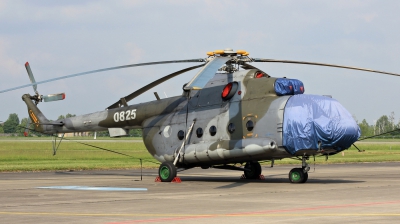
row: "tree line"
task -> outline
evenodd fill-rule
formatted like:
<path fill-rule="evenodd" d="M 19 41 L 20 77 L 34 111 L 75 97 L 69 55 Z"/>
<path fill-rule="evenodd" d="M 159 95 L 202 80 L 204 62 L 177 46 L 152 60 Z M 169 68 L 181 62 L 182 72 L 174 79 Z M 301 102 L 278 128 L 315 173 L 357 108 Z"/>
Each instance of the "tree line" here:
<path fill-rule="evenodd" d="M 23 118 L 21 121 L 16 113 L 11 113 L 13 114 L 10 114 L 7 120 L 2 124 L 0 124 L 0 133 L 3 133 L 16 134 L 19 136 L 23 136 L 24 134 L 25 128 L 28 122 L 29 122 L 28 118 Z M 129 133 L 130 136 L 137 137 L 142 137 L 142 131 L 139 129 L 131 129 Z M 30 131 L 29 132 L 29 136 L 33 136 L 34 135 L 40 137 L 43 135 L 40 133 L 35 132 L 32 134 L 33 125 L 32 123 L 29 127 Z M 68 114 L 64 115 L 60 115 L 57 120 L 73 117 L 77 115 L 68 113 Z M 109 132 L 107 131 L 98 131 L 96 135 L 100 137 L 105 136 L 109 136 Z M 89 132 L 91 136 L 94 136 L 94 132 Z"/>
<path fill-rule="evenodd" d="M 385 115 L 381 116 L 374 124 L 368 124 L 368 122 L 364 119 L 359 123 L 358 124 L 361 130 L 361 133 L 362 137 L 366 137 L 370 136 L 379 135 L 388 133 L 384 135 L 391 136 L 399 136 L 400 132 L 396 132 L 387 133 L 388 132 L 392 131 L 393 130 L 400 129 L 400 119 L 396 124 L 395 119 L 395 114 L 396 113 L 392 112 L 389 116 Z"/>

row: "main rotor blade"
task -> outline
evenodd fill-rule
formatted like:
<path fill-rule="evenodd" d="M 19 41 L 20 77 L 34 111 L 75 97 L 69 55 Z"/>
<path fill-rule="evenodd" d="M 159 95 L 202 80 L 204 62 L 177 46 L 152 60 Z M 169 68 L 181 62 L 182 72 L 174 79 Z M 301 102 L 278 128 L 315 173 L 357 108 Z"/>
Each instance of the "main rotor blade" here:
<path fill-rule="evenodd" d="M 199 59 L 191 59 L 183 60 L 163 61 L 156 62 L 142 63 L 134 64 L 119 66 L 101 69 L 94 70 L 85 72 L 68 75 L 50 79 L 20 86 L 0 91 L 0 93 L 2 93 L 14 90 L 36 85 L 59 80 L 83 75 L 101 72 L 112 70 L 127 68 L 132 67 L 145 66 L 150 65 L 163 64 L 176 63 L 197 62 L 205 62 L 205 60 L 201 58 Z"/>
<path fill-rule="evenodd" d="M 243 63 L 243 65 L 241 67 L 244 69 L 258 69 L 258 68 L 247 63 Z"/>
<path fill-rule="evenodd" d="M 152 88 L 172 78 L 181 74 L 200 67 L 204 66 L 206 64 L 202 64 L 200 65 L 192 66 L 170 74 L 159 79 L 147 85 L 128 95 L 122 98 L 118 101 L 107 108 L 108 109 L 117 108 L 121 105 L 127 106 L 126 103 Z"/>
<path fill-rule="evenodd" d="M 354 67 L 331 64 L 322 63 L 312 62 L 297 61 L 285 60 L 267 59 L 257 58 L 253 58 L 254 62 L 268 62 L 285 63 L 300 64 L 313 65 L 322 66 L 333 67 L 349 69 L 356 70 L 371 72 L 384 74 L 396 76 L 400 76 L 400 74 L 392 73 L 381 71 L 363 68 Z"/>

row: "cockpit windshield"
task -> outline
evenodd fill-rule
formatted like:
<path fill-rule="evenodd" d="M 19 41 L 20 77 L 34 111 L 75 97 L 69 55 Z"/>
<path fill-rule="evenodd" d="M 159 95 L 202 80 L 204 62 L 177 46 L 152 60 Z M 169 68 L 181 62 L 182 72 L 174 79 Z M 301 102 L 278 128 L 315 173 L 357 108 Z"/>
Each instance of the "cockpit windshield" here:
<path fill-rule="evenodd" d="M 201 89 L 207 84 L 209 80 L 213 78 L 216 72 L 223 65 L 229 60 L 232 58 L 224 57 L 216 57 L 213 59 L 204 66 L 193 78 L 185 87 L 185 89 L 189 90 L 190 89 Z"/>

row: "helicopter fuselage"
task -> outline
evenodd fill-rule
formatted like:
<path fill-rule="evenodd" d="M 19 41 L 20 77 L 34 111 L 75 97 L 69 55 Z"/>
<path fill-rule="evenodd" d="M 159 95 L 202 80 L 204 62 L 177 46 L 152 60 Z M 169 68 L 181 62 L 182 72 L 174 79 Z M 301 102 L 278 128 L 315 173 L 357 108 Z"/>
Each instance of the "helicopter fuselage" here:
<path fill-rule="evenodd" d="M 286 103 L 293 95 L 278 96 L 275 89 L 277 78 L 273 78 L 256 69 L 228 72 L 217 72 L 213 78 L 201 89 L 185 91 L 179 96 L 133 105 L 55 121 L 51 124 L 46 124 L 38 125 L 42 132 L 52 134 L 71 132 L 94 131 L 112 129 L 123 130 L 135 128 L 142 128 L 144 144 L 153 157 L 162 162 L 166 161 L 173 162 L 179 153 L 178 166 L 190 167 L 195 166 L 205 167 L 220 164 L 279 159 L 301 155 L 314 155 L 324 153 L 334 153 L 339 151 L 333 147 L 325 147 L 323 151 L 315 147 L 305 148 L 292 153 L 288 152 L 283 141 L 283 127 Z M 35 120 L 34 116 L 41 116 L 41 112 L 32 102 L 27 94 L 22 97 L 28 105 L 30 117 Z"/>
<path fill-rule="evenodd" d="M 294 168 L 289 173 L 290 183 L 305 183 L 308 179 L 309 166 L 307 162 L 311 156 L 320 155 L 330 156 L 349 148 L 360 136 L 360 129 L 353 117 L 339 102 L 328 96 L 304 94 L 304 84 L 298 79 L 274 78 L 257 68 L 249 64 L 253 62 L 299 64 L 341 68 L 371 72 L 395 76 L 399 74 L 349 66 L 312 62 L 258 58 L 250 58 L 248 51 L 228 49 L 207 52 L 207 58 L 140 63 L 94 70 L 42 81 L 38 83 L 34 79 L 29 63 L 25 64 L 31 84 L 4 90 L 9 91 L 32 85 L 36 95 L 25 94 L 21 97 L 28 107 L 28 114 L 36 131 L 48 134 L 58 134 L 72 132 L 97 131 L 108 130 L 111 137 L 127 136 L 130 129 L 142 129 L 144 144 L 151 155 L 161 163 L 159 170 L 159 179 L 164 182 L 171 182 L 179 171 L 194 167 L 228 169 L 244 171 L 244 177 L 250 179 L 261 178 L 262 169 L 259 161 L 271 160 L 272 164 L 276 159 L 291 158 L 301 160 L 301 168 Z M 37 90 L 37 84 L 88 74 L 124 68 L 159 64 L 182 63 L 203 63 L 189 67 L 162 77 L 121 98 L 104 111 L 52 121 L 48 120 L 36 105 L 43 101 L 47 102 L 65 99 L 65 93 L 40 95 Z M 182 95 L 163 99 L 155 93 L 157 100 L 128 106 L 128 102 L 143 93 L 172 78 L 197 68 L 201 68 L 196 75 L 184 86 Z M 56 152 L 56 141 L 53 141 L 53 151 Z"/>

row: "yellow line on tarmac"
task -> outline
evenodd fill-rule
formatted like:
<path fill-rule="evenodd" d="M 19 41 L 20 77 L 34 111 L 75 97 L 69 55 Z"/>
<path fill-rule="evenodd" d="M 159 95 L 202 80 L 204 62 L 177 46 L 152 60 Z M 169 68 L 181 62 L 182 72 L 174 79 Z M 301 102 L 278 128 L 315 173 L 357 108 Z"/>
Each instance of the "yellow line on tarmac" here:
<path fill-rule="evenodd" d="M 121 216 L 142 217 L 176 217 L 197 216 L 205 216 L 203 217 L 212 216 L 216 216 L 214 215 L 204 215 L 198 214 L 194 215 L 184 214 L 120 214 L 116 213 L 112 214 L 100 213 L 66 213 L 56 212 L 52 213 L 48 212 L 0 212 L 0 214 L 17 215 L 48 215 L 69 216 Z"/>
<path fill-rule="evenodd" d="M 112 214 L 90 213 L 63 213 L 57 212 L 53 213 L 49 212 L 1 212 L 0 210 L 0 214 L 7 215 L 29 215 L 62 216 L 101 216 L 116 217 L 120 216 L 131 217 L 196 217 L 201 218 L 201 217 L 205 218 L 210 217 L 210 218 L 215 217 L 297 217 L 316 216 L 314 217 L 323 216 L 400 216 L 400 213 L 312 213 L 290 214 L 285 213 L 283 214 L 223 214 Z"/>

